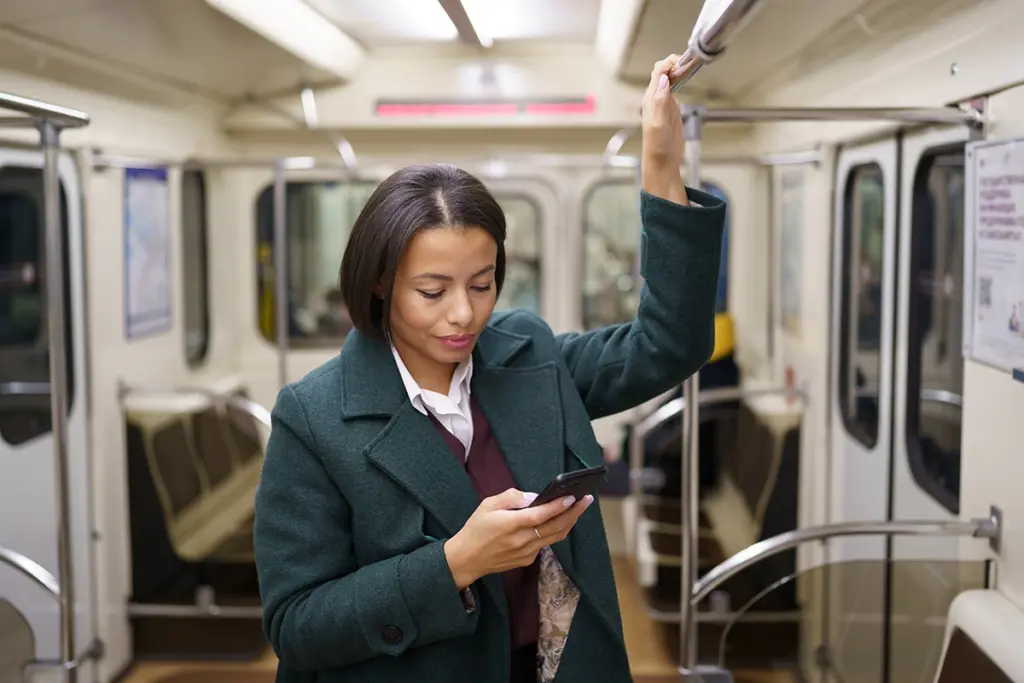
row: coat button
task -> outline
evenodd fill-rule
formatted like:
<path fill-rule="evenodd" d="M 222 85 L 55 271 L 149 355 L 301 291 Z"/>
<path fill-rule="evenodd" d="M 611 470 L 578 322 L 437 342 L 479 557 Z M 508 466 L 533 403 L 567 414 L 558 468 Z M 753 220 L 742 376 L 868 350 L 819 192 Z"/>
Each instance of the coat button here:
<path fill-rule="evenodd" d="M 389 625 L 382 630 L 381 636 L 384 642 L 389 645 L 397 645 L 403 640 L 403 633 L 397 626 Z"/>

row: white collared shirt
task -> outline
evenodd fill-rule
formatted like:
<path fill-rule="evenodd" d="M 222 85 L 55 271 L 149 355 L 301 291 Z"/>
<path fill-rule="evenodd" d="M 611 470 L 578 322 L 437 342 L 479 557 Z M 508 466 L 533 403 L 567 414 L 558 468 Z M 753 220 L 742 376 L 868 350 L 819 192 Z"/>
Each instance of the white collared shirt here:
<path fill-rule="evenodd" d="M 463 444 L 467 459 L 473 437 L 473 424 L 470 399 L 470 388 L 473 368 L 472 357 L 457 367 L 453 375 L 450 387 L 447 395 L 421 388 L 412 376 L 396 349 L 392 346 L 392 352 L 408 396 L 414 408 L 425 415 L 429 413 L 435 417 L 447 431 L 453 435 Z"/>

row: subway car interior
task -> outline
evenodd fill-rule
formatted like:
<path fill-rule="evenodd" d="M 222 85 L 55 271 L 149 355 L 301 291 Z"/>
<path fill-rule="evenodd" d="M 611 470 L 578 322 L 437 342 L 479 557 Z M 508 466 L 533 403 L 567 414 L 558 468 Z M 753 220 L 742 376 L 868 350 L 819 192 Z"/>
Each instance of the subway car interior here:
<path fill-rule="evenodd" d="M 1024 683 L 1024 467 L 1018 423 L 1024 415 L 1024 6 L 1017 0 L 6 0 L 0 4 L 0 682 L 53 681 L 152 683 L 271 682 L 278 663 L 264 633 L 253 544 L 254 503 L 278 391 L 337 354 L 352 327 L 338 284 L 338 266 L 355 218 L 382 179 L 410 163 L 451 162 L 482 179 L 507 218 L 507 276 L 497 309 L 529 309 L 559 334 L 632 321 L 640 301 L 640 102 L 655 62 L 675 53 L 691 62 L 674 91 L 684 128 L 684 181 L 727 201 L 712 357 L 692 379 L 647 403 L 592 423 L 609 471 L 599 493 L 632 676 L 637 683 Z"/>

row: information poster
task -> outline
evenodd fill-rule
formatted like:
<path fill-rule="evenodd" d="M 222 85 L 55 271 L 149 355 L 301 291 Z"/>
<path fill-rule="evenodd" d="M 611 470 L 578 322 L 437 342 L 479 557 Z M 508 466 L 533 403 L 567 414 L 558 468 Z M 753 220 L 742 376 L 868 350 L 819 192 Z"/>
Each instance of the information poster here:
<path fill-rule="evenodd" d="M 804 188 L 804 175 L 802 170 L 791 169 L 781 173 L 780 222 L 781 223 L 779 284 L 782 328 L 799 337 L 801 325 L 802 254 L 803 236 Z"/>
<path fill-rule="evenodd" d="M 965 339 L 969 341 L 965 355 L 985 364 L 1009 371 L 1024 366 L 1024 220 L 1024 140 L 974 143 L 968 150 L 967 197 L 967 224 L 969 247 L 966 253 L 965 273 L 973 291 L 967 305 Z"/>
<path fill-rule="evenodd" d="M 124 186 L 124 285 L 126 336 L 131 340 L 170 330 L 172 320 L 171 275 L 171 242 L 168 177 L 166 169 L 146 168 L 130 168 L 125 170 Z"/>

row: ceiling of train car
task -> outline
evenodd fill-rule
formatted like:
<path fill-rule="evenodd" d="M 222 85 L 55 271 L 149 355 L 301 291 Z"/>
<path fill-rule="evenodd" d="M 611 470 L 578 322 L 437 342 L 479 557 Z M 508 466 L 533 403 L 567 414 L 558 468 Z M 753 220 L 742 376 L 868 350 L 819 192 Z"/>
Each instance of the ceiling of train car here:
<path fill-rule="evenodd" d="M 601 0 L 518 0 L 503 2 L 495 0 L 462 0 L 462 4 L 478 29 L 495 41 L 543 40 L 547 41 L 592 43 L 595 37 Z M 458 38 L 457 31 L 440 3 L 432 0 L 306 0 L 312 6 L 368 47 L 426 41 L 450 41 Z"/>
<path fill-rule="evenodd" d="M 812 73 L 840 59 L 849 58 L 864 51 L 881 49 L 956 13 L 976 6 L 985 0 L 779 0 L 763 2 L 742 32 L 713 67 L 703 71 L 696 87 L 705 96 L 742 100 L 763 85 Z M 647 0 L 630 50 L 620 72 L 624 79 L 645 82 L 649 77 L 651 65 L 667 53 L 683 50 L 704 0 Z"/>
<path fill-rule="evenodd" d="M 733 41 L 721 58 L 701 74 L 699 87 L 706 95 L 739 98 L 776 72 L 812 43 L 819 34 L 838 24 L 853 22 L 864 4 L 875 4 L 878 0 L 784 0 L 780 2 L 763 2 L 737 39 Z M 630 80 L 647 81 L 652 64 L 669 52 L 679 52 L 685 49 L 692 28 L 704 0 L 647 0 L 632 47 L 622 68 L 623 77 Z M 881 0 L 885 2 L 898 2 L 902 0 Z"/>
<path fill-rule="evenodd" d="M 166 87 L 203 96 L 207 99 L 229 101 L 249 92 L 264 92 L 293 87 L 298 80 L 321 81 L 333 78 L 211 7 L 205 0 L 1 0 L 0 5 L 0 65 L 106 91 L 120 81 L 122 85 Z"/>
<path fill-rule="evenodd" d="M 0 66 L 99 90 L 192 93 L 214 101 L 233 104 L 248 94 L 267 95 L 292 93 L 304 83 L 321 84 L 342 83 L 359 69 L 363 49 L 371 60 L 375 50 L 397 45 L 455 43 L 461 38 L 442 5 L 456 0 L 159 0 L 0 0 Z M 980 0 L 766 0 L 728 52 L 688 87 L 701 97 L 738 101 L 783 73 L 791 77 L 819 69 L 833 61 L 921 29 L 925 23 L 975 4 Z M 633 27 L 622 26 L 624 44 L 616 75 L 629 82 L 646 83 L 653 62 L 671 52 L 683 51 L 702 0 L 459 0 L 477 31 L 498 43 L 523 43 L 529 50 L 529 41 L 595 45 L 604 3 L 640 6 Z M 240 18 L 239 12 L 257 5 L 302 10 L 332 38 L 330 31 L 351 44 L 348 62 L 336 53 L 318 62 L 298 46 L 308 35 L 294 26 L 291 45 L 268 34 L 273 32 Z"/>

